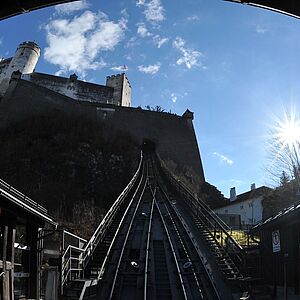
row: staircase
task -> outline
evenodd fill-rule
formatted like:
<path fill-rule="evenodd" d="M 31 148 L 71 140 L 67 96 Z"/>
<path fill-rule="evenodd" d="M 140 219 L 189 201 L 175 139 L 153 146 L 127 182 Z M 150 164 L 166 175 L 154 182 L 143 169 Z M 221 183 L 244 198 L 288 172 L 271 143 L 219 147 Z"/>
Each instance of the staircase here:
<path fill-rule="evenodd" d="M 97 280 L 77 279 L 77 280 L 73 280 L 69 282 L 68 283 L 64 288 L 63 299 L 68 300 L 76 300 L 80 299 L 85 300 L 90 299 L 88 300 L 96 299 L 97 287 Z"/>
<path fill-rule="evenodd" d="M 142 152 L 138 168 L 135 174 L 129 183 L 111 207 L 91 238 L 84 250 L 80 249 L 80 253 L 74 256 L 71 251 L 74 253 L 74 247 L 69 247 L 63 256 L 61 286 L 61 288 L 63 299 L 79 300 L 88 299 L 95 299 L 98 280 L 101 275 L 101 268 L 104 262 L 110 246 L 111 246 L 115 237 L 121 221 L 131 199 L 133 192 L 132 188 L 141 176 L 143 157 Z M 76 265 L 74 268 L 74 261 Z"/>
<path fill-rule="evenodd" d="M 200 237 L 205 243 L 215 259 L 216 262 L 225 279 L 231 282 L 237 281 L 243 279 L 243 275 L 245 266 L 244 258 L 245 254 L 244 250 L 235 240 L 230 234 L 230 228 L 200 199 L 185 186 L 181 181 L 177 180 L 171 172 L 167 169 L 162 161 L 157 156 L 157 161 L 161 171 L 165 178 L 169 181 L 170 185 L 180 197 L 179 198 L 182 203 L 183 209 L 187 211 L 188 215 L 191 216 L 192 222 L 195 226 Z"/>
<path fill-rule="evenodd" d="M 224 247 L 220 245 L 215 235 L 209 230 L 201 219 L 196 217 L 198 216 L 193 215 L 192 217 L 193 221 L 196 226 L 201 237 L 206 243 L 214 257 L 218 265 L 220 270 L 224 276 L 228 280 L 232 280 L 241 279 L 242 276 L 234 261 L 232 259 Z"/>

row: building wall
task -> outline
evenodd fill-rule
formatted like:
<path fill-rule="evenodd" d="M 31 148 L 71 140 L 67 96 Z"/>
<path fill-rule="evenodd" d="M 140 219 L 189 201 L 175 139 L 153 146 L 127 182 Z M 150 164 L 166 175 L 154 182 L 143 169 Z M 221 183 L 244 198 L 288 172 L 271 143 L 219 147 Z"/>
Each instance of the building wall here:
<path fill-rule="evenodd" d="M 4 59 L 0 61 L 0 82 L 1 82 L 3 78 L 4 78 L 8 67 L 12 59 L 12 57 L 10 58 Z"/>
<path fill-rule="evenodd" d="M 68 78 L 39 73 L 35 72 L 31 74 L 22 75 L 22 79 L 29 81 L 43 87 L 45 87 L 51 90 L 69 97 L 76 100 L 107 103 L 113 103 L 113 88 L 105 86 L 86 82 L 78 80 L 75 74 L 72 75 Z"/>
<path fill-rule="evenodd" d="M 4 94 L 9 84 L 10 79 L 13 72 L 18 71 L 24 74 L 28 74 L 33 72 L 34 70 L 40 55 L 40 48 L 36 43 L 32 42 L 23 42 L 18 47 L 14 56 L 9 63 L 9 65 L 4 69 L 3 67 L 3 72 L 1 72 L 0 77 L 0 95 Z"/>
<path fill-rule="evenodd" d="M 299 244 L 300 236 L 300 216 L 298 212 L 296 215 L 289 215 L 284 221 L 278 220 L 267 226 L 262 226 L 256 233 L 260 233 L 260 254 L 263 272 L 262 276 L 267 284 L 273 285 L 275 281 L 278 286 L 284 286 L 284 266 L 286 266 L 286 278 L 288 287 L 294 287 L 297 293 L 299 298 L 292 298 L 295 299 L 299 299 L 300 287 L 300 248 Z M 272 232 L 279 229 L 280 241 L 280 252 L 273 252 Z"/>
<path fill-rule="evenodd" d="M 112 87 L 114 89 L 113 98 L 113 104 L 120 106 L 124 106 L 129 107 L 131 106 L 131 87 L 128 79 L 124 72 L 121 74 L 114 75 L 110 76 L 107 76 L 106 82 L 106 86 Z"/>
<path fill-rule="evenodd" d="M 23 80 L 14 80 L 0 103 L 0 128 L 4 128 L 14 123 L 39 114 L 54 111 L 63 111 L 68 114 L 74 114 L 86 117 L 92 120 L 106 122 L 110 125 L 112 129 L 122 130 L 131 135 L 137 143 L 141 145 L 145 139 L 153 141 L 156 145 L 156 150 L 162 158 L 173 160 L 180 167 L 186 166 L 192 168 L 199 178 L 200 183 L 204 181 L 204 177 L 201 160 L 197 143 L 192 122 L 190 118 L 177 116 L 172 114 L 155 112 L 141 109 L 108 105 L 97 103 L 76 101 L 50 90 L 36 85 L 31 82 Z"/>
<path fill-rule="evenodd" d="M 244 225 L 252 225 L 256 224 L 262 220 L 262 214 L 263 210 L 262 203 L 263 196 L 258 196 L 260 197 L 250 199 L 245 201 L 241 202 L 234 203 L 234 201 L 228 205 L 214 210 L 216 213 L 221 215 L 225 214 L 237 214 L 241 216 L 241 224 Z"/>
<path fill-rule="evenodd" d="M 237 230 L 241 229 L 241 216 L 238 214 L 229 214 L 231 213 L 222 214 L 218 213 L 218 216 L 231 228 L 235 230 Z"/>

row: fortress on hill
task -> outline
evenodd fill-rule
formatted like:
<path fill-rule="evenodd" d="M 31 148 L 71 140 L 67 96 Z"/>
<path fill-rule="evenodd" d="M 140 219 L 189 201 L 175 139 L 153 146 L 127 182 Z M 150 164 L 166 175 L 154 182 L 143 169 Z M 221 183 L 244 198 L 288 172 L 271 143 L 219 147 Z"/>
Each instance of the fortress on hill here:
<path fill-rule="evenodd" d="M 205 181 L 201 159 L 193 126 L 193 113 L 188 110 L 181 116 L 168 113 L 145 110 L 131 107 L 131 86 L 125 73 L 110 76 L 106 77 L 106 85 L 101 85 L 78 80 L 77 74 L 73 74 L 68 78 L 35 72 L 35 68 L 41 52 L 40 47 L 34 42 L 29 42 L 20 43 L 14 56 L 0 61 L 0 128 L 4 129 L 16 123 L 31 117 L 53 112 L 63 112 L 70 115 L 78 115 L 95 121 L 108 123 L 110 128 L 127 132 L 140 146 L 145 141 L 151 141 L 155 146 L 157 152 L 162 159 L 172 161 L 180 168 L 192 171 L 201 182 Z"/>

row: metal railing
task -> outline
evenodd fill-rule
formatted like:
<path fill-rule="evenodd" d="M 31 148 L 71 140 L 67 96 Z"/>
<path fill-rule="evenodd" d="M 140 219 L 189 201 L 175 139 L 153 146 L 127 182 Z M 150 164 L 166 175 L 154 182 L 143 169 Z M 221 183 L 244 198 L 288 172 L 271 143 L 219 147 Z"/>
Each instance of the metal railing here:
<path fill-rule="evenodd" d="M 141 152 L 141 155 L 139 165 L 137 170 L 135 174 L 129 183 L 119 196 L 107 213 L 95 231 L 88 243 L 84 251 L 83 256 L 83 265 L 85 268 L 87 264 L 89 259 L 92 255 L 99 242 L 100 242 L 105 235 L 110 225 L 114 219 L 121 205 L 128 194 L 132 187 L 135 183 L 139 175 L 142 163 L 143 156 Z"/>
<path fill-rule="evenodd" d="M 188 205 L 192 210 L 197 217 L 201 217 L 201 221 L 205 224 L 206 228 L 211 234 L 218 243 L 218 244 L 224 248 L 227 253 L 231 256 L 236 263 L 239 270 L 243 261 L 244 251 L 237 241 L 230 235 L 231 229 L 224 221 L 220 219 L 200 197 L 194 193 L 182 182 L 173 175 L 171 171 L 167 168 L 162 160 L 157 156 L 159 162 L 162 170 L 169 180 L 172 185 L 177 188 L 178 192 L 185 194 L 185 200 Z"/>
<path fill-rule="evenodd" d="M 141 152 L 140 161 L 137 170 L 131 180 L 122 192 L 109 210 L 104 217 L 87 244 L 84 249 L 82 249 L 72 246 L 68 246 L 64 253 L 62 257 L 61 289 L 63 290 L 65 284 L 70 280 L 74 278 L 83 278 L 84 274 L 84 270 L 93 254 L 94 251 L 98 245 L 103 239 L 109 228 L 111 224 L 115 218 L 123 202 L 128 194 L 135 183 L 140 173 L 143 157 Z"/>
<path fill-rule="evenodd" d="M 48 215 L 48 210 L 33 200 L 16 189 L 3 180 L 0 179 L 0 194 L 3 194 L 4 197 L 8 198 L 12 201 L 23 208 L 29 210 L 33 212 L 44 219 L 48 222 L 54 225 L 57 225 L 55 221 Z"/>
<path fill-rule="evenodd" d="M 69 245 L 65 251 L 62 257 L 62 261 L 61 282 L 61 291 L 63 294 L 63 289 L 66 283 L 67 282 L 74 279 L 82 278 L 83 276 L 83 272 L 82 261 L 81 257 L 83 252 L 85 250 L 71 245 Z"/>

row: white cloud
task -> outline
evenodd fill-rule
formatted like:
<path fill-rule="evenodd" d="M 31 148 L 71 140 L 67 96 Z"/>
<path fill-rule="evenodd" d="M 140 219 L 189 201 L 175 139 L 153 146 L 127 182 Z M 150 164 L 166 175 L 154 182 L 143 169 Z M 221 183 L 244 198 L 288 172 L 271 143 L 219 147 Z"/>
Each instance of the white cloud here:
<path fill-rule="evenodd" d="M 145 9 L 144 10 L 144 14 L 146 18 L 146 20 L 152 23 L 158 23 L 163 21 L 164 19 L 165 21 L 165 14 L 164 16 L 165 10 L 161 4 L 161 1 L 159 0 L 152 0 L 148 2 L 147 2 L 144 0 L 138 0 L 136 3 L 137 6 L 142 7 L 142 5 Z"/>
<path fill-rule="evenodd" d="M 145 23 L 138 23 L 137 26 L 138 26 L 137 30 L 137 34 L 142 37 L 152 36 L 152 32 L 151 34 L 146 27 Z"/>
<path fill-rule="evenodd" d="M 234 164 L 233 163 L 233 160 L 232 160 L 224 155 L 221 154 L 217 152 L 214 152 L 213 155 L 217 156 L 220 160 L 230 165 Z"/>
<path fill-rule="evenodd" d="M 128 67 L 125 65 L 121 65 L 123 66 L 115 66 L 110 69 L 113 71 L 124 72 L 128 70 Z"/>
<path fill-rule="evenodd" d="M 164 12 L 165 11 L 162 5 L 161 4 L 160 0 L 152 0 L 148 3 L 146 3 L 146 8 L 144 12 L 146 19 L 150 22 L 154 22 L 154 23 L 163 21 L 165 19 Z"/>
<path fill-rule="evenodd" d="M 77 72 L 84 77 L 87 70 L 94 69 L 99 69 L 107 65 L 99 55 L 103 51 L 111 51 L 123 40 L 126 27 L 127 20 L 123 17 L 117 22 L 110 21 L 103 12 L 94 13 L 90 11 L 85 11 L 82 15 L 74 17 L 73 19 L 56 19 L 49 22 L 45 27 L 48 45 L 45 49 L 44 57 L 47 61 L 60 67 L 60 71 L 65 73 L 69 71 Z"/>
<path fill-rule="evenodd" d="M 137 6 L 141 6 L 145 4 L 145 0 L 138 0 L 136 3 Z"/>
<path fill-rule="evenodd" d="M 196 15 L 191 15 L 193 16 L 188 16 L 187 19 L 187 21 L 200 21 L 200 17 Z"/>
<path fill-rule="evenodd" d="M 259 34 L 263 34 L 268 30 L 260 25 L 257 25 L 256 28 L 256 32 Z"/>
<path fill-rule="evenodd" d="M 177 96 L 173 93 L 171 93 L 171 99 L 173 103 L 176 103 L 177 99 Z"/>
<path fill-rule="evenodd" d="M 157 35 L 153 37 L 153 41 L 155 45 L 159 48 L 161 48 L 164 44 L 168 42 L 169 39 L 167 38 L 163 38 L 158 35 Z"/>
<path fill-rule="evenodd" d="M 158 63 L 156 64 L 147 66 L 143 66 L 143 65 L 138 66 L 138 70 L 141 72 L 148 74 L 156 74 L 160 69 L 160 63 Z"/>
<path fill-rule="evenodd" d="M 70 14 L 76 11 L 87 9 L 90 5 L 86 0 L 80 0 L 82 1 L 78 1 L 62 4 L 56 5 L 55 8 L 56 12 L 60 14 Z"/>
<path fill-rule="evenodd" d="M 177 37 L 173 42 L 173 47 L 179 51 L 183 55 L 175 62 L 179 65 L 180 65 L 184 64 L 188 69 L 190 69 L 194 66 L 202 66 L 202 63 L 198 59 L 204 55 L 200 52 L 192 49 L 187 48 L 185 45 L 185 40 L 180 37 Z"/>
<path fill-rule="evenodd" d="M 137 37 L 135 36 L 133 37 L 131 37 L 127 42 L 125 46 L 127 48 L 132 48 L 139 44 L 137 40 Z"/>

